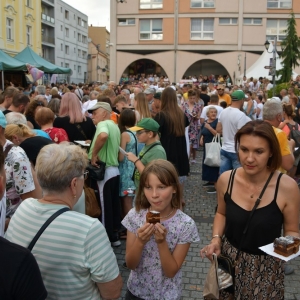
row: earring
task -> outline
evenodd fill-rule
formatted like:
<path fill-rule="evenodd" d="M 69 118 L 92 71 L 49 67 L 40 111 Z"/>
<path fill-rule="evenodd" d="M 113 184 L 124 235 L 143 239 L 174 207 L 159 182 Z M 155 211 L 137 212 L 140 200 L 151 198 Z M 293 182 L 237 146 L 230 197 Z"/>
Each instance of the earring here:
<path fill-rule="evenodd" d="M 76 198 L 76 194 L 72 197 L 75 199 Z"/>

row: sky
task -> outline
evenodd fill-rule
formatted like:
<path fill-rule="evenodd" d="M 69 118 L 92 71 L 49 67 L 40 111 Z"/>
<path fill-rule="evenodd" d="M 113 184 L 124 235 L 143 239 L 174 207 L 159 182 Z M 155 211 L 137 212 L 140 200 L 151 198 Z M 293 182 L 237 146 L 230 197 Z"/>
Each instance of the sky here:
<path fill-rule="evenodd" d="M 98 26 L 103 27 L 105 26 L 110 32 L 110 0 L 62 0 L 66 3 L 85 14 L 88 16 L 88 25 Z"/>

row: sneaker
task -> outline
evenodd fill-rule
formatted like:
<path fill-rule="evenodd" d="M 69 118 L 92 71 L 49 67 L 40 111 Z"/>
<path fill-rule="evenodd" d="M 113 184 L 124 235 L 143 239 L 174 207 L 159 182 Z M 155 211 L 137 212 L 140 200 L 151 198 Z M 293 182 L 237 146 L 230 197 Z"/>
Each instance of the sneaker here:
<path fill-rule="evenodd" d="M 206 190 L 208 191 L 205 191 L 209 194 L 213 194 L 216 193 L 216 189 L 213 187 L 210 188 Z"/>
<path fill-rule="evenodd" d="M 119 247 L 121 244 L 120 240 L 115 240 L 117 241 L 111 242 L 111 246 L 114 247 Z"/>
<path fill-rule="evenodd" d="M 203 184 L 203 187 L 213 187 L 214 185 L 214 183 L 210 182 L 206 182 L 208 183 Z"/>
<path fill-rule="evenodd" d="M 293 273 L 294 272 L 294 268 L 288 264 L 287 263 L 284 267 L 284 271 L 285 275 L 289 275 Z"/>

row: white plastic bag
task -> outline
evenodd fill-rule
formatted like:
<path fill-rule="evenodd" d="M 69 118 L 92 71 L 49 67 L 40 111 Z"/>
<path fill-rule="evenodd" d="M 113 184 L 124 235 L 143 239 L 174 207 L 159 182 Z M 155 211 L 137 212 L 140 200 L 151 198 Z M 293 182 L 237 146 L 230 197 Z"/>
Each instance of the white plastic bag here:
<path fill-rule="evenodd" d="M 205 146 L 205 157 L 204 164 L 208 166 L 215 167 L 220 167 L 221 159 L 220 153 L 221 147 L 220 138 L 220 134 L 216 134 L 213 139 L 211 143 L 206 143 Z"/>

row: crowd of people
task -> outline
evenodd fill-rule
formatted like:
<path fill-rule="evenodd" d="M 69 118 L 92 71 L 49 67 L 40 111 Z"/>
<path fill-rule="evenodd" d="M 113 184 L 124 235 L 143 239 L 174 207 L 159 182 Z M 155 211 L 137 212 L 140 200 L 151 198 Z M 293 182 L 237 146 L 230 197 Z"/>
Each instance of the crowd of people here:
<path fill-rule="evenodd" d="M 284 275 L 292 272 L 292 267 L 258 249 L 283 234 L 299 237 L 299 210 L 298 167 L 300 156 L 296 150 L 298 146 L 292 131 L 300 131 L 299 99 L 294 92 L 299 86 L 295 83 L 275 97 L 268 99 L 266 93 L 270 87 L 267 79 L 244 79 L 241 85 L 230 85 L 228 77 L 199 76 L 196 81 L 173 84 L 164 78 L 156 80 L 154 75 L 142 80 L 124 76 L 119 85 L 114 82 L 82 84 L 53 84 L 49 86 L 34 84 L 21 89 L 9 85 L 0 95 L 0 234 L 0 245 L 5 254 L 0 259 L 3 264 L 13 261 L 9 274 L 0 273 L 7 283 L 0 296 L 6 299 L 118 299 L 123 285 L 113 248 L 121 245 L 121 239 L 126 239 L 126 258 L 123 266 L 131 270 L 127 285 L 126 299 L 165 300 L 180 299 L 182 278 L 181 267 L 191 244 L 200 242 L 196 223 L 184 212 L 185 202 L 183 188 L 199 150 L 203 151 L 201 184 L 205 193 L 216 194 L 218 203 L 210 243 L 199 251 L 202 256 L 212 260 L 212 254 L 227 254 L 233 261 L 237 259 L 234 289 L 237 300 L 242 293 L 249 300 L 256 293 L 266 300 L 272 294 L 273 299 L 284 299 Z M 86 169 L 88 164 L 98 168 L 101 161 L 105 163 L 104 179 L 90 183 L 98 196 L 101 215 L 98 219 L 85 215 L 84 181 L 89 175 Z M 221 136 L 220 166 L 205 165 L 206 146 L 217 135 Z M 257 198 L 261 199 L 241 244 L 244 227 Z M 146 221 L 148 211 L 160 212 L 160 223 L 153 224 Z M 232 295 L 227 291 L 222 291 L 219 299 L 231 299 Z M 29 269 L 33 275 L 23 281 Z M 253 283 L 259 273 L 261 279 Z M 46 227 L 42 233 L 40 227 Z"/>

